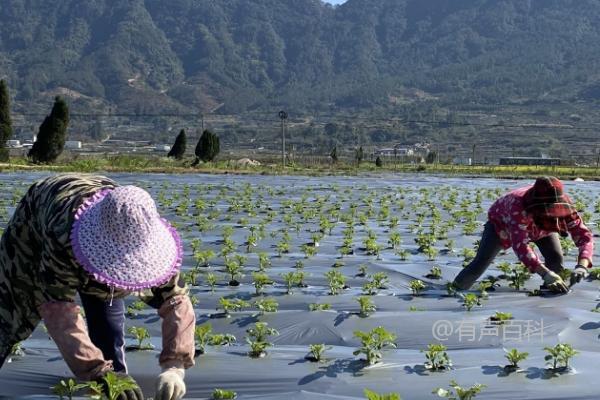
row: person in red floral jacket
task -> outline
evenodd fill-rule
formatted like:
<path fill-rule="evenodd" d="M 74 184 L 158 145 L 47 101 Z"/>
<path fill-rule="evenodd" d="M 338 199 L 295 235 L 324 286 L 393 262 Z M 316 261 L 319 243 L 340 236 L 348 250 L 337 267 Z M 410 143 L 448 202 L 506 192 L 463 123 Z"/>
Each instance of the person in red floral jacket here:
<path fill-rule="evenodd" d="M 588 276 L 588 268 L 592 267 L 593 243 L 593 236 L 580 217 L 571 200 L 564 192 L 562 182 L 554 177 L 539 177 L 532 186 L 522 187 L 506 194 L 493 203 L 488 212 L 488 221 L 485 225 L 477 254 L 473 261 L 458 274 L 453 283 L 454 287 L 463 290 L 470 288 L 473 284 L 485 271 L 500 251 L 511 247 L 521 262 L 532 272 L 538 273 L 542 278 L 547 288 L 554 292 L 565 293 L 569 291 L 569 287 Z M 563 253 L 559 237 L 565 237 L 570 234 L 579 251 L 578 261 L 571 275 L 570 286 L 557 274 L 564 268 Z M 543 257 L 543 261 L 530 246 L 533 241 Z"/>

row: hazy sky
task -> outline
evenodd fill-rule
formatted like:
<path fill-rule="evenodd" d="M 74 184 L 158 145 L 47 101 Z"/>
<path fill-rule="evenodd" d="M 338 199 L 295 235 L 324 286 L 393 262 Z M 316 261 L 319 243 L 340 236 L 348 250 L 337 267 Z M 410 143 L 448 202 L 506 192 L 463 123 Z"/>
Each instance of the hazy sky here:
<path fill-rule="evenodd" d="M 333 4 L 341 4 L 346 2 L 346 0 L 323 0 L 326 2 Z"/>

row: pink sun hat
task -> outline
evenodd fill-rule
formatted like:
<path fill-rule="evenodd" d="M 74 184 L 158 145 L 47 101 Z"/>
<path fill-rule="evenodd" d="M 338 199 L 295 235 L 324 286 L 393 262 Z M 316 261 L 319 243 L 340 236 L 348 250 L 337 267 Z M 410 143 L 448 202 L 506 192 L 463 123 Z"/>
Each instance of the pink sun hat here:
<path fill-rule="evenodd" d="M 128 290 L 140 290 L 163 285 L 179 271 L 183 256 L 182 243 L 176 230 L 164 219 L 160 217 L 154 201 L 148 192 L 136 186 L 121 186 L 113 189 L 104 189 L 97 192 L 77 209 L 70 237 L 74 255 L 78 263 L 99 282 L 112 287 Z"/>

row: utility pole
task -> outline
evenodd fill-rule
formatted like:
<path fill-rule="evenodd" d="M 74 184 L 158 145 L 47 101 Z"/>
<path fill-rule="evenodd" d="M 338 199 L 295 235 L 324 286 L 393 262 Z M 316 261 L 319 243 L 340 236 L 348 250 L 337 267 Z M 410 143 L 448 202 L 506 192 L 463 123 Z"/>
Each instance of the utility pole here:
<path fill-rule="evenodd" d="M 476 146 L 476 144 L 473 144 L 472 149 L 472 165 L 475 165 Z"/>
<path fill-rule="evenodd" d="M 204 113 L 201 113 L 201 133 L 203 133 L 205 129 L 204 124 Z"/>
<path fill-rule="evenodd" d="M 281 120 L 281 126 L 282 148 L 282 167 L 286 168 L 285 167 L 286 163 L 285 154 L 286 150 L 285 139 L 285 123 L 288 117 L 288 116 L 287 112 L 283 111 L 280 111 L 278 115 Z"/>

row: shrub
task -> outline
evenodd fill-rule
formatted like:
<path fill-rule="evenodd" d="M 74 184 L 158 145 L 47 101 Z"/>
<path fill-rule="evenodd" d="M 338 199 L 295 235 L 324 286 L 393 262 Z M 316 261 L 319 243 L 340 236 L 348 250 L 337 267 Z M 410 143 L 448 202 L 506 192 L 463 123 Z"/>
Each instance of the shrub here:
<path fill-rule="evenodd" d="M 383 358 L 382 350 L 387 347 L 395 348 L 396 346 L 394 342 L 396 335 L 387 331 L 382 327 L 380 326 L 375 328 L 369 332 L 355 331 L 353 335 L 361 341 L 361 347 L 353 352 L 354 355 L 364 354 L 366 357 L 366 361 L 369 365 L 373 365 L 379 362 Z"/>

